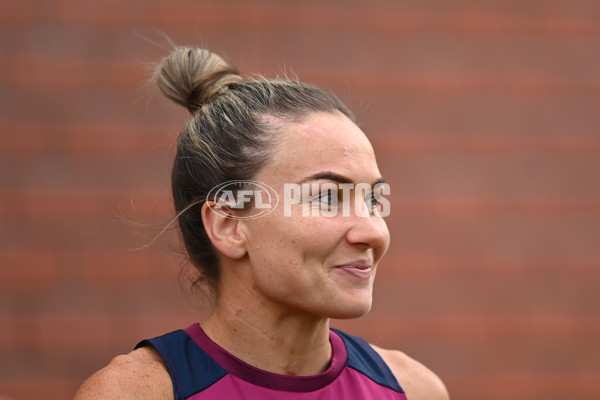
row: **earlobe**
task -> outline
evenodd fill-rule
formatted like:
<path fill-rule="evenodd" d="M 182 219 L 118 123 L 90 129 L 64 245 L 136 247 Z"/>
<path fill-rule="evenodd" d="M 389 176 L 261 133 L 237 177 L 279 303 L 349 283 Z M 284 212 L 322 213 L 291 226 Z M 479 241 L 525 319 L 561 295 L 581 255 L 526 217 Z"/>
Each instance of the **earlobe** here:
<path fill-rule="evenodd" d="M 240 228 L 240 220 L 232 217 L 231 209 L 225 208 L 220 208 L 217 210 L 211 208 L 209 202 L 205 202 L 202 206 L 202 221 L 211 242 L 221 253 L 227 257 L 234 259 L 241 259 L 246 253 L 246 243 L 245 236 Z"/>

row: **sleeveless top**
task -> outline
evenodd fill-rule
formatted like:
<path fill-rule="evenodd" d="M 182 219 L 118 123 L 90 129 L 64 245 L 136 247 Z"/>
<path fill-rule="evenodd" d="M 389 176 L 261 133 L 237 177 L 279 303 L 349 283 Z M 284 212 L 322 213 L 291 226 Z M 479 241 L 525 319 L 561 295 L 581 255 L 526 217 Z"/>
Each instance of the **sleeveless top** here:
<path fill-rule="evenodd" d="M 378 353 L 363 339 L 351 336 L 335 329 L 330 329 L 330 340 L 333 355 L 330 367 L 325 372 L 310 376 L 293 376 L 273 373 L 256 368 L 235 357 L 210 339 L 198 324 L 194 324 L 184 330 L 178 330 L 162 336 L 140 342 L 135 348 L 149 345 L 154 347 L 164 361 L 171 375 L 176 400 L 228 400 L 232 399 L 295 400 L 338 399 L 383 400 L 387 399 L 406 400 L 404 392 L 389 368 Z"/>

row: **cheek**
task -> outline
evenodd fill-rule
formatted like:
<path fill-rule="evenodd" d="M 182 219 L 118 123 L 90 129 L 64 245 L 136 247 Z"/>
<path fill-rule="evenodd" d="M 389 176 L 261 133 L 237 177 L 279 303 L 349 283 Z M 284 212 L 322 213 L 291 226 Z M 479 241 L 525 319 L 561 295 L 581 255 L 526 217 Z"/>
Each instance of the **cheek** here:
<path fill-rule="evenodd" d="M 331 260 L 332 255 L 336 254 L 336 247 L 345 242 L 345 234 L 347 227 L 335 218 L 321 217 L 288 217 L 280 216 L 279 218 L 265 219 L 257 222 L 249 238 L 252 258 L 252 262 L 271 270 L 270 273 L 274 273 L 279 276 L 292 273 L 298 274 L 307 273 L 316 264 L 325 264 Z M 381 236 L 374 248 L 374 257 L 377 261 L 383 257 L 390 245 L 390 234 L 384 218 L 377 218 L 377 225 Z"/>
<path fill-rule="evenodd" d="M 276 268 L 280 268 L 296 274 L 309 273 L 311 269 L 315 268 L 315 264 L 321 265 L 330 254 L 332 249 L 327 240 L 323 236 L 322 232 L 306 230 L 298 230 L 281 232 L 273 237 L 273 252 L 269 255 Z"/>
<path fill-rule="evenodd" d="M 320 253 L 332 245 L 330 244 L 339 240 L 341 233 L 335 234 L 335 225 L 331 219 L 307 216 L 289 217 L 282 216 L 279 218 L 274 218 L 269 220 L 261 221 L 250 233 L 250 239 L 254 245 L 271 248 L 273 252 L 278 253 L 282 256 L 285 254 L 291 255 L 295 253 L 308 255 Z"/>
<path fill-rule="evenodd" d="M 286 238 L 292 248 L 302 253 L 304 261 L 313 261 L 316 259 L 323 262 L 330 257 L 335 248 L 343 239 L 343 231 L 336 225 L 332 219 L 313 217 L 306 217 L 296 225 L 293 234 Z"/>
<path fill-rule="evenodd" d="M 257 229 L 252 231 L 248 248 L 251 263 L 255 271 L 256 276 L 262 281 L 268 280 L 273 282 L 279 279 L 292 284 L 291 280 L 299 283 L 304 282 L 314 276 L 317 269 L 323 269 L 327 261 L 339 240 L 334 238 L 333 233 L 327 229 L 328 224 L 319 221 L 315 218 L 303 218 L 298 221 L 293 218 L 288 222 L 275 224 L 269 223 L 260 227 L 260 233 Z"/>

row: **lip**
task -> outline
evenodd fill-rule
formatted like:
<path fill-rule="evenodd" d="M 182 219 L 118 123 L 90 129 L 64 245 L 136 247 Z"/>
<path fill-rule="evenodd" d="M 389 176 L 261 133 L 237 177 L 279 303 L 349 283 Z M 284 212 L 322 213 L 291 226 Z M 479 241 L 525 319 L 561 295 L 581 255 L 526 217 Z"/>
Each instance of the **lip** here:
<path fill-rule="evenodd" d="M 360 279 L 370 279 L 372 272 L 372 262 L 369 260 L 359 260 L 356 261 L 337 266 L 336 265 L 336 269 L 338 269 L 353 276 L 354 277 Z"/>

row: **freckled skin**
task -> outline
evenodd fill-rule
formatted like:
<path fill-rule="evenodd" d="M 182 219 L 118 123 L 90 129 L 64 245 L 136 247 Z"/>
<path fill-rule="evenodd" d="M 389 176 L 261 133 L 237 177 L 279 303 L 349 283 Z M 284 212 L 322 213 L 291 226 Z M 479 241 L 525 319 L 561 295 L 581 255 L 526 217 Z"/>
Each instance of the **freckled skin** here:
<path fill-rule="evenodd" d="M 267 297 L 273 301 L 329 318 L 353 318 L 365 314 L 371 307 L 373 281 L 377 264 L 389 246 L 389 234 L 384 220 L 377 216 L 363 217 L 339 215 L 335 217 L 315 216 L 301 216 L 301 205 L 292 205 L 292 216 L 284 216 L 282 207 L 265 217 L 245 222 L 244 227 L 249 239 L 248 255 L 256 284 L 260 291 L 257 295 Z M 372 147 L 363 132 L 345 116 L 319 112 L 301 123 L 287 125 L 273 159 L 261 170 L 256 179 L 271 186 L 282 196 L 284 184 L 298 182 L 303 178 L 322 171 L 331 171 L 349 178 L 356 183 L 372 183 L 381 177 Z M 361 259 L 371 260 L 373 264 L 373 277 L 367 282 L 357 282 L 340 275 L 335 266 Z"/>

